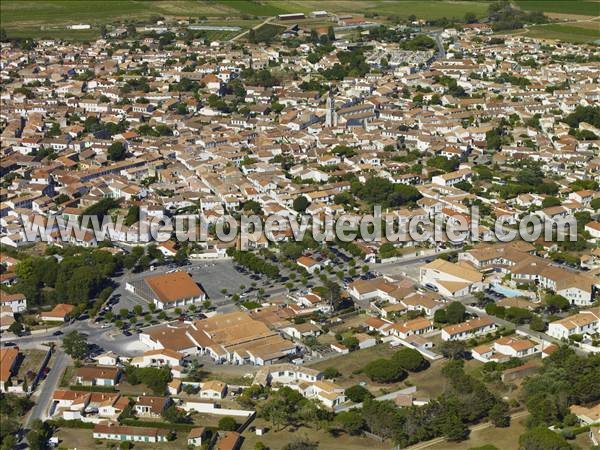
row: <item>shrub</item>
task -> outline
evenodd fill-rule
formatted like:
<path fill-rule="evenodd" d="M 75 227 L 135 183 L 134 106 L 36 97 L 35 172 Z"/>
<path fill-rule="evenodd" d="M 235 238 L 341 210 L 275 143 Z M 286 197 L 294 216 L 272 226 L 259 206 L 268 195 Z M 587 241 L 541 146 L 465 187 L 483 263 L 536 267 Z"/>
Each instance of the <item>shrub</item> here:
<path fill-rule="evenodd" d="M 233 418 L 229 416 L 225 416 L 220 419 L 218 423 L 218 427 L 220 430 L 229 431 L 234 431 L 237 429 L 238 425 L 234 418 Z"/>

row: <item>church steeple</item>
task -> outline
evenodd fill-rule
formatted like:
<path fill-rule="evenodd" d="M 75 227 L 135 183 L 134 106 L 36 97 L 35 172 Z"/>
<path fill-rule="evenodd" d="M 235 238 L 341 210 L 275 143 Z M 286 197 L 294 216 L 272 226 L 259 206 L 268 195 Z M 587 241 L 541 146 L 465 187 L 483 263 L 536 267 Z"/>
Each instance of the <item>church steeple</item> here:
<path fill-rule="evenodd" d="M 332 127 L 337 125 L 337 118 L 335 110 L 335 102 L 333 96 L 333 92 L 330 88 L 326 102 L 326 114 L 325 127 Z"/>

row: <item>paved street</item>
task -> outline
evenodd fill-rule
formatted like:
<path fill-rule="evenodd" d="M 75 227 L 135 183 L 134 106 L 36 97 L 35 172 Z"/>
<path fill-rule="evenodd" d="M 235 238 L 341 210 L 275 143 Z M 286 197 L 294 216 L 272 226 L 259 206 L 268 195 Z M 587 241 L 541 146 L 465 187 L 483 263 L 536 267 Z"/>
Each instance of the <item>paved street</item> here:
<path fill-rule="evenodd" d="M 33 420 L 38 419 L 46 420 L 47 416 L 46 415 L 51 402 L 54 390 L 58 388 L 61 376 L 65 369 L 71 362 L 70 357 L 61 350 L 57 350 L 53 356 L 53 361 L 51 362 L 50 371 L 41 385 L 41 388 L 38 393 L 34 397 L 35 404 L 25 422 L 25 427 L 28 428 Z"/>

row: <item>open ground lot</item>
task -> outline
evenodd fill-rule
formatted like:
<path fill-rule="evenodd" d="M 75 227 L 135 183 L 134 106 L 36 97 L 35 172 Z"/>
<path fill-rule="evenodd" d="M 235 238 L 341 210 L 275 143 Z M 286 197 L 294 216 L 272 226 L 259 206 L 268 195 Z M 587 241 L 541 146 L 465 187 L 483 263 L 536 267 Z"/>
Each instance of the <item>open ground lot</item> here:
<path fill-rule="evenodd" d="M 89 450 L 101 448 L 111 448 L 106 445 L 113 444 L 117 449 L 120 441 L 105 440 L 99 441 L 92 438 L 92 429 L 60 428 L 56 435 L 60 439 L 59 447 L 64 448 L 83 450 Z M 137 450 L 148 450 L 152 449 L 159 450 L 163 450 L 182 449 L 187 448 L 187 432 L 179 432 L 175 441 L 160 443 L 146 443 L 136 442 L 134 448 Z"/>
<path fill-rule="evenodd" d="M 334 435 L 325 430 L 317 430 L 313 428 L 301 427 L 298 428 L 288 427 L 280 431 L 269 430 L 262 436 L 258 436 L 251 430 L 255 427 L 260 428 L 262 427 L 271 428 L 271 424 L 259 418 L 252 423 L 252 426 L 247 428 L 242 435 L 244 439 L 242 446 L 242 450 L 254 450 L 256 442 L 261 442 L 269 448 L 275 450 L 280 449 L 295 438 L 300 437 L 307 437 L 311 440 L 319 443 L 319 449 L 338 450 L 390 449 L 392 446 L 391 442 L 380 442 L 365 437 L 349 436 L 344 433 Z"/>
<path fill-rule="evenodd" d="M 468 440 L 458 443 L 444 442 L 430 446 L 429 449 L 436 450 L 467 450 L 489 444 L 493 445 L 500 449 L 510 450 L 519 448 L 518 440 L 520 435 L 526 430 L 524 424 L 528 416 L 525 416 L 512 421 L 510 427 L 500 429 L 484 424 L 477 426 L 471 433 Z"/>
<path fill-rule="evenodd" d="M 21 350 L 24 357 L 18 369 L 17 378 L 20 379 L 24 378 L 27 373 L 30 372 L 34 374 L 37 374 L 40 368 L 42 362 L 47 352 L 42 350 L 30 349 L 25 350 Z"/>
<path fill-rule="evenodd" d="M 387 384 L 380 384 L 374 383 L 365 375 L 361 373 L 354 373 L 362 368 L 371 361 L 381 358 L 389 358 L 399 349 L 391 347 L 387 342 L 370 348 L 360 350 L 344 355 L 338 356 L 310 365 L 310 367 L 320 370 L 330 367 L 334 367 L 343 375 L 334 381 L 345 387 L 349 387 L 362 382 L 367 383 L 366 387 L 375 395 L 380 395 L 414 385 L 418 391 L 417 396 L 426 396 L 434 398 L 441 394 L 445 388 L 445 379 L 440 372 L 445 362 L 444 360 L 433 361 L 428 369 L 415 373 L 410 373 L 406 379 L 400 382 Z M 482 364 L 474 360 L 466 362 L 466 370 L 474 370 Z"/>

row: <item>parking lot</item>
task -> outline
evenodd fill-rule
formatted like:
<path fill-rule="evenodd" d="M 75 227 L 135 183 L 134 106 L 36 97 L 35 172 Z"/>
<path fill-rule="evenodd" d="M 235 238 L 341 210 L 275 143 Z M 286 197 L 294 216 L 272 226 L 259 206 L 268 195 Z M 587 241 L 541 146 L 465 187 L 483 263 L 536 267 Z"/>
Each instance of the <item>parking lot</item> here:
<path fill-rule="evenodd" d="M 215 260 L 191 261 L 186 265 L 179 267 L 171 265 L 164 265 L 158 266 L 153 270 L 137 273 L 128 272 L 114 280 L 118 285 L 111 297 L 112 303 L 110 307 L 113 313 L 117 314 L 124 309 L 132 311 L 136 305 L 141 305 L 144 312 L 148 311 L 147 301 L 124 289 L 126 283 L 137 281 L 149 276 L 156 275 L 176 270 L 180 270 L 188 272 L 207 294 L 212 306 L 222 313 L 236 310 L 237 306 L 231 300 L 232 294 L 237 294 L 247 300 L 253 300 L 260 291 L 265 298 L 286 294 L 290 291 L 286 285 L 290 280 L 290 274 L 297 271 L 287 267 L 273 258 L 271 262 L 279 266 L 280 280 L 272 280 L 267 277 L 252 273 L 244 267 L 238 266 L 231 260 Z M 354 277 L 348 274 L 350 267 L 348 262 L 352 257 L 344 251 L 329 248 L 336 272 L 340 270 L 346 273 L 343 279 L 338 279 L 331 274 L 327 275 L 345 286 L 362 275 L 360 262 L 356 265 Z M 300 282 L 300 275 L 295 273 L 292 290 L 305 290 L 323 283 L 316 274 L 308 274 L 306 283 Z M 311 252 L 310 256 L 321 259 L 320 252 Z M 374 276 L 370 274 L 361 276 Z"/>
<path fill-rule="evenodd" d="M 192 277 L 202 288 L 206 293 L 213 306 L 227 309 L 231 309 L 229 298 L 232 294 L 240 292 L 240 286 L 250 287 L 252 282 L 257 282 L 257 288 L 262 286 L 261 280 L 253 280 L 250 275 L 237 272 L 231 260 L 214 260 L 212 261 L 194 261 L 189 264 L 178 269 L 189 272 Z M 146 277 L 160 274 L 172 270 L 167 266 L 161 266 L 152 271 L 125 275 L 117 280 L 119 286 L 114 292 L 112 297 L 117 300 L 112 306 L 112 310 L 117 313 L 122 309 L 133 310 L 135 305 L 140 305 L 147 311 L 147 301 L 124 289 L 126 282 L 142 279 Z M 227 290 L 226 294 L 221 293 L 223 289 Z"/>

